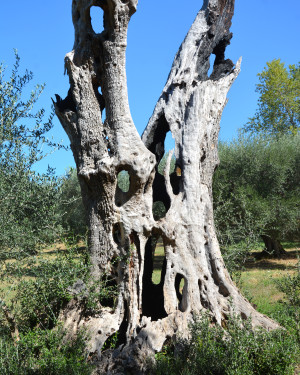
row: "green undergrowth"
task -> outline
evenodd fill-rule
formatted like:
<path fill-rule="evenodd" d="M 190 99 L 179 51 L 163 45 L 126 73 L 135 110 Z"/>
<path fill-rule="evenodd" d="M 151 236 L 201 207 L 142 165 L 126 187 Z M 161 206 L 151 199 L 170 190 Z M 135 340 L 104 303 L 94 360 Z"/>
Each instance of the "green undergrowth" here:
<path fill-rule="evenodd" d="M 84 246 L 68 239 L 60 249 L 49 248 L 42 253 L 27 258 L 6 260 L 1 263 L 1 274 L 0 295 L 1 301 L 13 315 L 20 334 L 20 341 L 13 340 L 7 320 L 0 308 L 0 373 L 5 375 L 58 374 L 83 375 L 92 373 L 92 367 L 86 357 L 84 347 L 85 336 L 81 332 L 75 341 L 67 341 L 58 320 L 60 311 L 73 297 L 71 286 L 80 279 L 85 286 L 79 295 L 88 310 L 96 312 L 99 305 L 113 304 L 117 291 L 107 276 L 95 283 L 90 281 L 90 263 Z M 285 329 L 269 332 L 261 330 L 254 332 L 250 329 L 250 321 L 242 328 L 241 321 L 235 318 L 230 318 L 225 329 L 211 325 L 207 315 L 198 317 L 192 326 L 190 340 L 182 340 L 167 343 L 161 352 L 156 354 L 156 365 L 148 372 L 154 374 L 183 374 L 209 374 L 213 375 L 252 374 L 275 374 L 292 375 L 299 359 L 300 336 L 299 332 L 300 290 L 300 271 L 295 259 L 291 257 L 284 260 L 254 260 L 253 264 L 246 264 L 246 270 L 241 273 L 240 284 L 244 293 L 256 305 L 258 310 L 269 315 L 280 323 Z M 159 257 L 163 257 L 163 247 L 158 243 L 154 261 L 155 271 L 153 276 L 159 283 L 161 262 Z M 105 349 L 116 347 L 118 340 L 118 332 L 107 341 Z"/>
<path fill-rule="evenodd" d="M 15 345 L 10 338 L 8 332 L 2 327 L 0 338 L 0 374 L 5 375 L 86 375 L 91 375 L 92 367 L 86 360 L 84 347 L 85 343 L 83 334 L 79 334 L 76 340 L 71 342 L 63 339 L 65 336 L 63 330 L 58 326 L 55 330 L 36 328 L 20 334 L 20 340 Z"/>
<path fill-rule="evenodd" d="M 178 339 L 176 343 L 165 346 L 161 353 L 156 354 L 156 363 L 152 369 L 150 374 L 161 375 L 250 375 L 293 375 L 299 359 L 299 343 L 294 335 L 287 330 L 282 329 L 270 332 L 260 330 L 252 331 L 250 322 L 242 323 L 240 319 L 230 317 L 225 330 L 219 326 L 212 326 L 208 315 L 201 315 L 191 327 L 191 336 L 189 340 Z"/>
<path fill-rule="evenodd" d="M 19 332 L 19 341 L 11 335 L 12 326 L 5 316 L 5 310 L 0 309 L 0 374 L 11 375 L 51 374 L 55 375 L 66 374 L 83 375 L 91 373 L 91 365 L 86 361 L 84 336 L 81 332 L 75 340 L 71 341 L 65 340 L 65 334 L 59 323 L 59 314 L 61 310 L 73 297 L 71 288 L 74 283 L 79 280 L 86 284 L 89 277 L 90 264 L 85 249 L 72 241 L 66 241 L 64 249 L 47 251 L 43 253 L 18 260 L 9 260 L 2 262 L 1 267 L 0 303 L 8 310 L 13 318 L 13 323 Z M 95 292 L 89 294 L 85 289 L 86 297 L 82 300 L 88 305 L 95 304 L 94 299 L 99 298 Z"/>

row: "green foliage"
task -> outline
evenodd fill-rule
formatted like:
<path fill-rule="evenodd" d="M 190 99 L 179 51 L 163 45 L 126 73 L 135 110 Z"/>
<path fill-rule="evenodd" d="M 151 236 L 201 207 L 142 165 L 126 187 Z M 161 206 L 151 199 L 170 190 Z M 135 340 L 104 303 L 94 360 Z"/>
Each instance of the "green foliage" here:
<path fill-rule="evenodd" d="M 2 285 L 10 285 L 0 297 L 5 301 L 13 316 L 20 333 L 20 342 L 14 343 L 11 338 L 8 325 L 1 309 L 0 312 L 0 373 L 16 375 L 47 374 L 90 374 L 92 369 L 85 356 L 85 337 L 81 332 L 73 342 L 65 338 L 65 334 L 59 324 L 58 319 L 60 311 L 74 296 L 73 284 L 80 279 L 85 286 L 90 279 L 90 265 L 85 249 L 80 248 L 72 241 L 66 241 L 67 250 L 55 250 L 17 260 L 3 262 L 1 266 L 1 277 Z M 93 298 L 99 298 L 99 291 L 97 296 L 89 295 L 89 288 L 85 287 L 76 297 L 87 303 Z"/>
<path fill-rule="evenodd" d="M 118 341 L 119 332 L 117 331 L 109 337 L 105 342 L 102 348 L 102 351 L 109 349 L 115 349 L 117 347 Z"/>
<path fill-rule="evenodd" d="M 56 206 L 58 187 L 58 181 L 50 168 L 46 174 L 41 175 L 33 171 L 32 167 L 45 156 L 42 147 L 54 145 L 46 137 L 47 133 L 52 127 L 53 112 L 48 119 L 44 122 L 45 112 L 43 108 L 34 113 L 33 108 L 36 104 L 44 88 L 44 85 L 37 85 L 33 91 L 29 94 L 29 98 L 24 98 L 28 86 L 34 75 L 27 71 L 22 75 L 18 74 L 20 59 L 16 52 L 16 61 L 9 78 L 5 80 L 6 68 L 0 63 L 0 223 L 1 227 L 0 238 L 1 257 L 14 253 L 27 252 L 34 252 L 39 244 L 53 239 L 56 235 L 58 228 L 58 216 L 56 212 Z"/>
<path fill-rule="evenodd" d="M 56 330 L 43 330 L 38 328 L 21 335 L 20 341 L 15 346 L 8 336 L 2 333 L 0 336 L 0 373 L 3 375 L 31 375 L 35 374 L 40 375 L 87 375 L 91 374 L 92 368 L 91 364 L 87 363 L 85 355 L 85 337 L 81 332 L 76 339 L 72 342 L 65 340 L 65 334 L 59 326 Z"/>
<path fill-rule="evenodd" d="M 215 174 L 213 184 L 214 212 L 218 238 L 225 257 L 229 254 L 233 259 L 237 255 L 243 259 L 249 249 L 254 246 L 260 235 L 265 234 L 279 240 L 298 237 L 299 233 L 300 206 L 300 176 L 299 172 L 300 152 L 300 135 L 286 135 L 276 139 L 257 136 L 253 137 L 242 137 L 229 143 L 220 143 L 219 148 L 220 165 Z"/>
<path fill-rule="evenodd" d="M 236 318 L 231 318 L 227 321 L 226 330 L 219 326 L 212 326 L 208 315 L 202 315 L 191 327 L 191 336 L 189 340 L 179 340 L 175 346 L 175 350 L 171 346 L 164 349 L 164 351 L 156 356 L 156 364 L 151 372 L 157 375 L 161 374 L 168 375 L 174 374 L 189 375 L 231 375 L 235 374 L 252 375 L 268 375 L 294 374 L 294 369 L 299 359 L 299 349 L 294 337 L 284 330 L 280 330 L 269 332 L 261 330 L 254 331 L 251 329 L 250 322 L 242 325 L 240 319 Z"/>
<path fill-rule="evenodd" d="M 267 63 L 263 71 L 258 74 L 259 82 L 256 86 L 256 90 L 259 94 L 258 107 L 254 117 L 250 118 L 248 123 L 245 125 L 244 130 L 251 133 L 264 132 L 275 135 L 285 134 L 290 133 L 294 134 L 299 130 L 300 122 L 300 64 L 294 65 L 290 65 L 287 69 L 279 58 Z"/>
<path fill-rule="evenodd" d="M 282 308 L 280 312 L 274 316 L 280 323 L 284 325 L 289 327 L 289 329 L 293 331 L 294 334 L 297 338 L 299 346 L 300 344 L 300 260 L 298 260 L 297 269 L 296 274 L 286 276 L 276 282 L 278 289 L 285 294 L 283 301 L 281 301 Z"/>
<path fill-rule="evenodd" d="M 14 297 L 9 305 L 14 314 L 17 323 L 22 331 L 27 331 L 35 327 L 50 328 L 56 325 L 58 316 L 61 309 L 73 296 L 68 290 L 78 279 L 86 281 L 89 277 L 89 271 L 90 265 L 87 259 L 87 254 L 83 252 L 76 246 L 71 246 L 66 250 L 56 250 L 51 253 L 51 258 L 38 257 L 34 256 L 25 258 L 19 261 L 10 262 L 6 261 L 2 267 L 1 281 L 11 285 L 11 291 Z M 5 296 L 2 296 L 1 300 L 5 300 Z"/>
<path fill-rule="evenodd" d="M 76 169 L 70 168 L 66 176 L 62 179 L 59 199 L 59 203 L 58 210 L 61 217 L 63 227 L 66 232 L 81 236 L 87 232 L 87 227 L 85 211 L 82 200 L 79 182 L 78 181 Z"/>

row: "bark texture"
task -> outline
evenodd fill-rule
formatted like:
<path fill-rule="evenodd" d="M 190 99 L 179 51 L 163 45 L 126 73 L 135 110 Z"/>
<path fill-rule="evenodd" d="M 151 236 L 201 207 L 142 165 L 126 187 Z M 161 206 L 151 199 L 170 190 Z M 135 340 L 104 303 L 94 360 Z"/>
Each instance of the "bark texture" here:
<path fill-rule="evenodd" d="M 161 349 L 167 338 L 186 333 L 194 314 L 208 309 L 216 323 L 223 324 L 234 307 L 235 313 L 246 319 L 251 316 L 253 324 L 271 328 L 277 327 L 276 323 L 256 311 L 236 288 L 224 266 L 214 228 L 211 187 L 213 173 L 218 163 L 217 145 L 220 119 L 228 90 L 240 71 L 240 61 L 235 65 L 225 58 L 225 50 L 232 36 L 229 30 L 234 8 L 234 0 L 206 0 L 177 53 L 166 84 L 141 139 L 133 123 L 129 110 L 125 66 L 125 55 L 128 23 L 137 6 L 137 0 L 73 0 L 72 11 L 75 34 L 74 49 L 65 57 L 65 65 L 70 81 L 70 90 L 65 100 L 57 96 L 56 112 L 70 139 L 89 222 L 89 248 L 93 265 L 93 279 L 100 282 L 104 275 L 116 286 L 118 295 L 115 301 L 103 302 L 97 313 L 87 313 L 79 301 L 73 300 L 64 312 L 65 327 L 72 333 L 82 326 L 89 331 L 89 352 L 98 362 L 97 373 L 145 373 L 147 356 Z M 175 140 L 176 173 L 169 174 L 171 154 L 168 159 L 164 177 L 157 173 L 158 165 L 164 154 L 164 141 L 169 130 Z M 156 285 L 152 283 L 153 253 L 158 238 L 163 238 L 164 258 L 160 283 Z M 99 35 L 95 33 L 91 24 L 90 9 L 93 5 L 103 9 L 104 29 Z M 129 189 L 126 193 L 118 187 L 117 176 L 122 171 L 126 171 L 131 179 Z M 166 216 L 156 221 L 153 216 L 154 201 L 161 201 L 166 209 Z M 117 337 L 114 349 L 107 349 L 104 343 Z M 208 76 L 211 54 L 216 55 L 212 73 Z"/>

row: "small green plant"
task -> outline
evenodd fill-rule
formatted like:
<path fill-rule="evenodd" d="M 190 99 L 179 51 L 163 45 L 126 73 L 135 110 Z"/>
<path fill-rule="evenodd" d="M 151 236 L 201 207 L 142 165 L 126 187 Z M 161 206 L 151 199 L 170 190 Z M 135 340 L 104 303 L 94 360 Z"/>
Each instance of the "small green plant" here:
<path fill-rule="evenodd" d="M 105 342 L 102 348 L 102 351 L 109 349 L 115 349 L 117 346 L 118 341 L 119 337 L 119 332 L 117 331 L 111 335 Z"/>
<path fill-rule="evenodd" d="M 115 303 L 116 298 L 118 294 L 118 289 L 116 283 L 114 279 L 104 274 L 99 281 L 94 280 L 93 282 L 89 281 L 87 291 L 84 293 L 83 300 L 87 309 L 94 312 L 98 310 L 100 306 L 106 306 L 113 307 Z"/>

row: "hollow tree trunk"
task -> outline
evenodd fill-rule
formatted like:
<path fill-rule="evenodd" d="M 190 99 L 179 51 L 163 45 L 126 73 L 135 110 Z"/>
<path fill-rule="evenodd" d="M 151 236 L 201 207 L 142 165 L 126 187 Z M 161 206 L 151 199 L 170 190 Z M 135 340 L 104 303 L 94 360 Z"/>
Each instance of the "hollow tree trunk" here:
<path fill-rule="evenodd" d="M 263 253 L 267 253 L 265 254 L 270 255 L 277 257 L 280 257 L 286 255 L 287 253 L 284 249 L 282 245 L 279 240 L 272 236 L 268 235 L 263 235 L 261 236 L 264 242 L 265 246 Z"/>
<path fill-rule="evenodd" d="M 253 324 L 271 328 L 277 327 L 276 323 L 255 311 L 237 289 L 224 266 L 214 228 L 211 187 L 213 173 L 218 163 L 217 145 L 220 119 L 228 90 L 240 71 L 240 60 L 234 68 L 232 61 L 224 59 L 225 50 L 232 36 L 229 31 L 235 0 L 213 0 L 205 1 L 175 58 L 167 82 L 141 139 L 134 126 L 129 110 L 125 68 L 125 54 L 128 23 L 137 6 L 137 0 L 73 0 L 72 12 L 75 31 L 75 42 L 73 51 L 66 55 L 65 64 L 70 80 L 70 90 L 64 101 L 57 95 L 56 112 L 70 139 L 89 222 L 89 246 L 93 267 L 93 279 L 100 282 L 104 274 L 117 284 L 118 296 L 113 306 L 103 302 L 98 314 L 83 313 L 80 303 L 72 302 L 65 311 L 65 327 L 74 334 L 78 328 L 85 327 L 89 332 L 89 352 L 98 358 L 98 373 L 143 373 L 145 369 L 145 358 L 155 351 L 159 351 L 167 338 L 186 333 L 193 315 L 207 309 L 216 323 L 222 324 L 232 309 L 244 319 L 251 316 Z M 164 154 L 164 139 L 169 130 L 175 140 L 176 173 L 169 175 L 170 153 L 164 177 L 157 173 L 158 164 Z M 153 268 L 152 250 L 159 236 L 163 239 L 164 259 L 160 284 L 154 285 L 151 279 Z M 92 5 L 102 8 L 104 15 L 104 31 L 99 35 L 93 31 L 89 12 Z M 128 192 L 121 191 L 117 184 L 117 176 L 120 171 L 128 171 L 131 184 Z M 163 201 L 167 212 L 165 216 L 155 222 L 152 211 L 153 201 Z M 118 331 L 118 339 L 115 349 L 101 350 L 106 340 Z M 208 77 L 210 54 L 216 55 L 212 74 Z M 105 108 L 106 120 L 101 120 Z M 184 284 L 180 290 L 181 280 Z"/>

